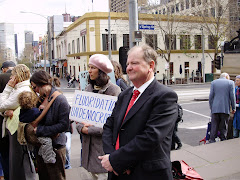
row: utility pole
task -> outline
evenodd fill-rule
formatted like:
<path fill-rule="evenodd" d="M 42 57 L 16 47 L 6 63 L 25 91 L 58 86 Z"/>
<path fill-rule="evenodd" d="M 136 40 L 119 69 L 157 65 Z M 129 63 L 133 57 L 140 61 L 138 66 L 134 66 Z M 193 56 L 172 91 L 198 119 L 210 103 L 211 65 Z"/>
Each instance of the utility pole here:
<path fill-rule="evenodd" d="M 205 43 L 203 31 L 203 27 L 200 28 L 200 29 L 202 32 L 202 40 L 201 38 L 202 44 L 202 69 L 203 83 L 205 83 L 205 59 L 204 55 L 205 47 Z"/>
<path fill-rule="evenodd" d="M 49 72 L 52 76 L 51 72 L 52 62 L 51 63 L 52 58 L 51 45 L 51 34 L 50 29 L 51 29 L 50 25 L 50 21 L 51 21 L 50 17 L 47 17 L 48 22 L 47 20 L 48 24 L 48 34 L 47 32 L 48 36 L 48 52 L 49 66 L 50 64 L 49 70 Z"/>
<path fill-rule="evenodd" d="M 137 0 L 129 0 L 129 48 L 131 48 L 137 44 L 134 42 L 133 35 L 134 31 L 137 31 L 138 29 L 138 11 L 137 4 L 138 6 Z"/>
<path fill-rule="evenodd" d="M 108 46 L 109 56 L 109 60 L 111 60 L 111 27 L 110 20 L 111 22 L 110 12 L 110 8 L 109 6 L 109 10 L 108 23 Z"/>

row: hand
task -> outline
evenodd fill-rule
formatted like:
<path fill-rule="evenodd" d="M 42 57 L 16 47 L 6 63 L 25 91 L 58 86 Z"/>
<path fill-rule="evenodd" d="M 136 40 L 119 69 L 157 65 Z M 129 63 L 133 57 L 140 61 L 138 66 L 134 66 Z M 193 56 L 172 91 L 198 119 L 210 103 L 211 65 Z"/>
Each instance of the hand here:
<path fill-rule="evenodd" d="M 37 127 L 35 127 L 34 129 L 35 135 L 37 131 Z"/>
<path fill-rule="evenodd" d="M 102 167 L 108 171 L 110 172 L 114 172 L 114 174 L 118 176 L 118 173 L 114 171 L 110 163 L 109 158 L 109 154 L 107 154 L 103 156 L 98 156 L 98 159 L 102 160 L 101 161 Z"/>
<path fill-rule="evenodd" d="M 82 133 L 87 134 L 88 134 L 88 127 L 84 126 L 81 131 Z"/>
<path fill-rule="evenodd" d="M 11 76 L 9 82 L 8 80 L 8 85 L 13 88 L 14 88 L 17 83 L 17 81 L 15 76 Z"/>
<path fill-rule="evenodd" d="M 13 116 L 13 110 L 6 110 L 4 113 L 4 115 L 10 117 L 11 120 Z"/>
<path fill-rule="evenodd" d="M 92 126 L 92 125 L 86 122 L 80 122 L 85 126 L 83 127 L 87 127 Z"/>
<path fill-rule="evenodd" d="M 232 113 L 233 114 L 237 111 L 233 110 Z"/>
<path fill-rule="evenodd" d="M 125 171 L 124 174 L 127 173 L 125 174 L 130 175 L 131 171 L 131 169 L 130 171 L 129 169 Z"/>

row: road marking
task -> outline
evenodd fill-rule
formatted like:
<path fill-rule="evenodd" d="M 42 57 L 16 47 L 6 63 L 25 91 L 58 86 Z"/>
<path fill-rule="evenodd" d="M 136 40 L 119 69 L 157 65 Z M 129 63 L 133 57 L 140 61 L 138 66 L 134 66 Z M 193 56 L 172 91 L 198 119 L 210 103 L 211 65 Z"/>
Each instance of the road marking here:
<path fill-rule="evenodd" d="M 196 102 L 184 103 L 180 103 L 180 105 L 187 105 L 192 104 L 205 103 L 210 103 L 207 101 L 198 101 Z"/>
<path fill-rule="evenodd" d="M 184 128 L 187 129 L 192 129 L 190 130 L 197 129 L 206 129 L 207 127 L 207 125 L 202 125 L 202 126 L 188 127 Z"/>
<path fill-rule="evenodd" d="M 207 118 L 210 118 L 210 116 L 207 116 L 196 112 L 185 109 L 182 110 L 186 111 L 197 115 Z"/>

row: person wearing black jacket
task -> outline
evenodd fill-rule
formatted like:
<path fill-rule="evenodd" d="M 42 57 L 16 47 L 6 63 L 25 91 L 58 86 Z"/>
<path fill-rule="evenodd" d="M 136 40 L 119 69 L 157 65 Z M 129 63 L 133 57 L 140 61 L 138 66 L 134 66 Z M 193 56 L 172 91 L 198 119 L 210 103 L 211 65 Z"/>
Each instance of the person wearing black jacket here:
<path fill-rule="evenodd" d="M 1 161 L 3 169 L 4 175 L 5 180 L 8 180 L 9 178 L 9 137 L 7 136 L 6 135 L 3 139 L 2 136 L 2 123 L 4 118 L 0 114 L 0 147 Z M 1 71 L 2 69 L 2 73 L 0 75 L 0 93 L 2 93 L 6 85 L 10 79 L 12 69 L 17 65 L 12 61 L 6 61 L 2 64 Z"/>

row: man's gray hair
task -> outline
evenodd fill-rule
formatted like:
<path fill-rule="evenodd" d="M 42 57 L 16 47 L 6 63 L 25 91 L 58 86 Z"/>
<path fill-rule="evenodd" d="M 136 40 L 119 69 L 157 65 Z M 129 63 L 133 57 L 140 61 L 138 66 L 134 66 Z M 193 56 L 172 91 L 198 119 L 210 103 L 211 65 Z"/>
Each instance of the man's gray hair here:
<path fill-rule="evenodd" d="M 240 79 L 240 75 L 238 75 L 237 74 L 236 79 Z"/>
<path fill-rule="evenodd" d="M 140 48 L 143 52 L 143 56 L 144 60 L 148 63 L 152 61 L 152 59 L 155 63 L 155 67 L 154 71 L 156 71 L 157 61 L 157 57 L 158 57 L 157 53 L 153 48 L 146 44 L 144 44 L 140 46 L 135 46 L 128 51 L 128 54 L 132 52 L 134 50 L 138 48 Z"/>
<path fill-rule="evenodd" d="M 230 78 L 229 74 L 224 72 L 224 74 L 223 72 L 220 76 L 220 78 L 230 79 Z"/>

